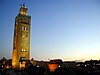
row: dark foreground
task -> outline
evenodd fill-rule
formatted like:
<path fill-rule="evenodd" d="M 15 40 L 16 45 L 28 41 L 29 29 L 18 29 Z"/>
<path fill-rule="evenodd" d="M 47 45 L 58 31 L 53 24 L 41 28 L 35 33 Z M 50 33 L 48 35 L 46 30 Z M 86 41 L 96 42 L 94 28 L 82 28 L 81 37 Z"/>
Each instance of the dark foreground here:
<path fill-rule="evenodd" d="M 100 75 L 100 70 L 96 70 L 93 68 L 88 69 L 80 67 L 73 68 L 71 67 L 69 68 L 65 67 L 61 67 L 57 68 L 54 72 L 50 72 L 49 69 L 45 69 L 42 67 L 30 66 L 26 69 L 22 70 L 15 70 L 10 68 L 8 69 L 0 69 L 0 75 Z"/>

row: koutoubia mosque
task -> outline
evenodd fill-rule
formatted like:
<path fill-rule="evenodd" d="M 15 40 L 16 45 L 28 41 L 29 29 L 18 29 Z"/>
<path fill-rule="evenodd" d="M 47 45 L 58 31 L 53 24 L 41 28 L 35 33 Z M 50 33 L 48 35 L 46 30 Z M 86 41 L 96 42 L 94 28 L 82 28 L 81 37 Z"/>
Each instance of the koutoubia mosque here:
<path fill-rule="evenodd" d="M 30 29 L 31 23 L 30 25 L 31 21 L 31 16 L 28 15 L 28 8 L 25 7 L 25 4 L 21 5 L 19 12 L 15 19 L 14 34 L 13 46 L 12 59 L 12 68 L 17 69 L 25 67 L 25 65 L 26 61 L 30 59 Z M 19 62 L 22 61 L 24 62 Z"/>

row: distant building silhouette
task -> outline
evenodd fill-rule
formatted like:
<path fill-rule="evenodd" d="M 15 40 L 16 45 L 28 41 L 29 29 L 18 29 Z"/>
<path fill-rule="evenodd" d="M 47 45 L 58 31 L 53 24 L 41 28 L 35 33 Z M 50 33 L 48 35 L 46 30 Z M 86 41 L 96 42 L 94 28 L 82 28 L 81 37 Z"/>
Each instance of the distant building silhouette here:
<path fill-rule="evenodd" d="M 19 13 L 16 17 L 15 19 L 14 34 L 13 48 L 12 57 L 12 68 L 19 69 L 20 68 L 24 68 L 25 67 L 25 63 L 28 62 L 26 61 L 30 59 L 30 24 L 31 16 L 28 15 L 28 8 L 26 8 L 24 4 L 22 5 L 21 6 L 21 7 L 19 11 Z"/>

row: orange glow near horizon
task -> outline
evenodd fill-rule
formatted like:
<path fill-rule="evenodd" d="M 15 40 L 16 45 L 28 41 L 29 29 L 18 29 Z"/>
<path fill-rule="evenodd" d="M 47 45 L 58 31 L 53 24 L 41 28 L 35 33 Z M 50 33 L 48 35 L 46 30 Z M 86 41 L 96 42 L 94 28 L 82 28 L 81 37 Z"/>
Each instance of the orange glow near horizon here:
<path fill-rule="evenodd" d="M 48 64 L 48 65 L 50 72 L 54 72 L 59 66 L 58 64 Z"/>

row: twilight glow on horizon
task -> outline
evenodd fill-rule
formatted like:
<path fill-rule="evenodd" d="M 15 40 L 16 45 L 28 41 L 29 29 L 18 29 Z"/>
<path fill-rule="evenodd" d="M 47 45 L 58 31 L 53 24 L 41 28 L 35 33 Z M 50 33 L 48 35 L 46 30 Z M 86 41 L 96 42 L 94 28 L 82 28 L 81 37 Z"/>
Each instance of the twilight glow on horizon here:
<path fill-rule="evenodd" d="M 36 60 L 42 60 L 55 59 L 59 58 L 63 60 L 87 60 L 94 59 L 99 60 L 100 58 L 100 1 L 98 0 L 1 0 L 0 3 L 0 36 L 0 59 L 2 59 L 2 57 L 6 57 L 8 59 L 12 58 L 13 43 L 14 29 L 15 18 L 19 12 L 20 4 L 24 3 L 25 1 L 25 5 L 28 9 L 28 13 L 31 17 L 31 27 L 30 53 L 31 56 L 30 57 L 35 59 Z"/>

